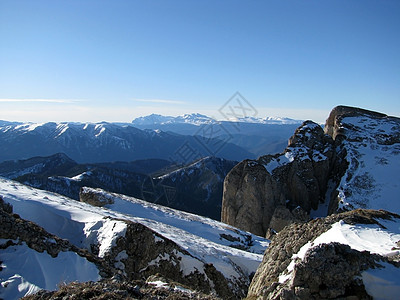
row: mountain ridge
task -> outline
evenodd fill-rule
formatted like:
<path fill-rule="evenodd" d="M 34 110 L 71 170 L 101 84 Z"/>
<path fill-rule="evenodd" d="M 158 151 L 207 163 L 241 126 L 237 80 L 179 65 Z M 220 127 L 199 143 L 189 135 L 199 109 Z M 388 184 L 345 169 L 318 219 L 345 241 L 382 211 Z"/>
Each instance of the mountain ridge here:
<path fill-rule="evenodd" d="M 167 159 L 179 163 L 192 161 L 195 157 L 199 158 L 204 156 L 217 155 L 228 159 L 237 160 L 246 156 L 252 156 L 252 154 L 239 146 L 232 144 L 228 138 L 222 139 L 212 136 L 205 136 L 200 133 L 195 136 L 190 136 L 151 130 L 142 130 L 128 124 L 121 125 L 110 123 L 58 123 L 50 122 L 41 124 L 37 123 L 11 124 L 0 127 L 0 161 L 19 159 L 25 159 L 36 156 L 48 156 L 56 153 L 63 152 L 76 161 L 81 163 L 123 161 L 130 161 L 149 158 Z"/>
<path fill-rule="evenodd" d="M 299 124 L 303 122 L 302 120 L 297 120 L 285 117 L 263 117 L 265 118 L 257 117 L 243 117 L 237 118 L 230 120 L 217 120 L 211 117 L 202 114 L 196 113 L 189 114 L 184 114 L 176 117 L 157 114 L 153 114 L 136 118 L 132 122 L 132 124 L 141 126 L 146 125 L 156 125 L 179 124 L 189 124 L 196 125 L 226 123 L 234 123 L 238 122 L 243 123 L 274 124 Z"/>

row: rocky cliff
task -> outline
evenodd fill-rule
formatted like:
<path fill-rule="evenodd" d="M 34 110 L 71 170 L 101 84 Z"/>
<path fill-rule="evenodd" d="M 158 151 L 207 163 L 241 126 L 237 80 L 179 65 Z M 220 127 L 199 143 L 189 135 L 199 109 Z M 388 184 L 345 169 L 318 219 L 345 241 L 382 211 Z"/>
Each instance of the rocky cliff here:
<path fill-rule="evenodd" d="M 400 192 L 400 188 L 396 181 L 396 175 L 400 169 L 400 119 L 379 113 L 352 107 L 338 106 L 331 111 L 324 128 L 311 121 L 304 122 L 289 140 L 287 148 L 280 154 L 263 156 L 256 160 L 245 160 L 234 167 L 225 179 L 221 220 L 226 223 L 262 236 L 271 230 L 278 231 L 288 224 L 307 221 L 311 215 L 325 216 L 330 213 L 357 208 L 384 209 L 400 213 L 400 205 L 394 205 L 388 201 Z"/>
<path fill-rule="evenodd" d="M 263 156 L 256 160 L 245 160 L 234 167 L 225 179 L 222 209 L 222 221 L 264 237 L 269 228 L 279 231 L 285 226 L 294 221 L 307 221 L 311 209 L 317 209 L 320 202 L 324 200 L 327 189 L 330 172 L 333 166 L 334 152 L 334 142 L 331 137 L 325 134 L 319 125 L 311 121 L 305 121 L 296 131 L 289 141 L 288 146 L 283 153 Z"/>

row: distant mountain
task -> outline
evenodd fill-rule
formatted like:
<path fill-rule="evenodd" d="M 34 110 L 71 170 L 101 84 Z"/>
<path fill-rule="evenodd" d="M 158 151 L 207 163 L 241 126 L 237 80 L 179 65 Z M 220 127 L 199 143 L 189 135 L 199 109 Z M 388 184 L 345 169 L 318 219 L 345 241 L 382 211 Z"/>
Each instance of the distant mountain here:
<path fill-rule="evenodd" d="M 163 159 L 181 163 L 188 163 L 197 158 L 213 155 L 233 160 L 240 160 L 253 154 L 231 143 L 228 139 L 221 140 L 215 135 L 206 136 L 199 133 L 195 136 L 185 136 L 175 133 L 169 133 L 151 130 L 140 130 L 129 124 L 103 123 L 46 123 L 42 124 L 28 123 L 21 124 L 7 123 L 0 127 L 0 161 L 19 159 L 25 159 L 36 156 L 48 156 L 57 153 L 64 153 L 74 160 L 80 163 L 87 163 L 119 161 L 130 161 L 142 159 Z"/>
<path fill-rule="evenodd" d="M 153 114 L 146 116 L 137 118 L 132 121 L 133 126 L 159 125 L 176 124 L 190 124 L 194 125 L 213 124 L 218 124 L 222 122 L 236 122 L 245 123 L 268 124 L 272 125 L 295 124 L 301 124 L 303 120 L 296 120 L 288 118 L 282 117 L 267 117 L 263 118 L 251 117 L 238 118 L 236 119 L 219 121 L 205 115 L 197 113 L 190 114 L 185 114 L 177 117 L 158 115 L 160 114 Z"/>
<path fill-rule="evenodd" d="M 199 125 L 212 123 L 216 123 L 217 121 L 207 116 L 201 114 L 195 113 L 190 114 L 185 114 L 177 117 L 158 115 L 160 114 L 153 114 L 146 116 L 137 118 L 132 121 L 132 124 L 135 126 L 156 125 L 175 124 L 186 124 Z"/>
<path fill-rule="evenodd" d="M 202 135 L 212 133 L 212 137 L 227 141 L 236 145 L 251 153 L 253 157 L 258 157 L 262 155 L 283 151 L 287 145 L 287 141 L 295 130 L 303 121 L 286 118 L 274 117 L 258 118 L 252 117 L 240 118 L 234 122 L 230 121 L 219 121 L 201 114 L 188 114 L 176 117 L 157 115 L 152 114 L 148 116 L 135 119 L 132 123 L 135 127 L 140 129 L 157 130 L 187 135 Z"/>
<path fill-rule="evenodd" d="M 0 120 L 0 124 L 1 128 L 3 126 L 16 125 L 23 124 L 20 122 L 13 122 L 2 120 Z"/>
<path fill-rule="evenodd" d="M 207 157 L 185 166 L 176 166 L 169 161 L 152 159 L 129 162 L 120 162 L 89 164 L 78 164 L 64 154 L 59 153 L 48 157 L 36 157 L 25 160 L 16 160 L 0 163 L 0 176 L 16 180 L 24 184 L 37 188 L 58 193 L 78 201 L 80 189 L 84 187 L 101 188 L 108 191 L 123 194 L 181 210 L 220 220 L 221 206 L 223 187 L 223 181 L 226 175 L 238 162 L 213 157 Z"/>
<path fill-rule="evenodd" d="M 224 178 L 228 173 L 237 163 L 237 162 L 214 157 L 206 157 L 186 166 L 161 175 L 145 182 L 143 186 L 143 199 L 153 202 L 155 200 L 160 204 L 205 216 L 218 220 L 220 220 Z"/>

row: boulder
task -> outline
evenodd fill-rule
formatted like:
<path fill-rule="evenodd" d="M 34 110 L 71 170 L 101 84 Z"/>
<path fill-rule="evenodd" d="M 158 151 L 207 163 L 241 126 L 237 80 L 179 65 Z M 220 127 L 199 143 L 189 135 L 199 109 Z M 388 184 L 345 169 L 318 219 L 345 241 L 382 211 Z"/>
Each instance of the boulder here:
<path fill-rule="evenodd" d="M 399 220 L 400 216 L 389 212 L 372 210 L 357 210 L 329 216 L 325 218 L 316 219 L 303 224 L 292 224 L 286 227 L 274 236 L 254 277 L 250 286 L 247 299 L 373 299 L 367 292 L 361 278 L 361 273 L 368 269 L 381 267 L 384 262 L 399 267 L 398 256 L 386 257 L 368 252 L 351 249 L 348 245 L 336 243 L 321 244 L 309 249 L 302 260 L 295 262 L 291 275 L 283 281 L 281 276 L 286 274 L 289 265 L 293 262 L 293 258 L 304 245 L 315 240 L 319 236 L 330 229 L 332 224 L 341 221 L 347 224 L 375 224 L 381 227 L 380 220 Z"/>
<path fill-rule="evenodd" d="M 105 193 L 104 192 L 103 194 L 101 189 L 95 189 L 84 187 L 83 186 L 80 190 L 79 194 L 79 198 L 81 202 L 84 202 L 94 206 L 102 207 L 108 204 L 112 204 L 114 203 L 114 199 L 109 195 Z"/>

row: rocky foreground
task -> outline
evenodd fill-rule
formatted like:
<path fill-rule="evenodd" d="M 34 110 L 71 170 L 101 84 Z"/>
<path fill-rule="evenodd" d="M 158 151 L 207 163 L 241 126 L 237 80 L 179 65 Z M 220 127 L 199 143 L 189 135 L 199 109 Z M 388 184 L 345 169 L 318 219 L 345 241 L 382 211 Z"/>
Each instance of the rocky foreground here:
<path fill-rule="evenodd" d="M 264 258 L 254 277 L 249 290 L 248 299 L 371 299 L 378 296 L 382 299 L 390 299 L 400 291 L 398 276 L 400 276 L 400 232 L 398 228 L 400 221 L 400 216 L 386 211 L 366 210 L 356 210 L 316 219 L 304 224 L 293 224 L 286 227 L 275 236 L 265 253 Z M 394 278 L 386 278 L 375 271 L 388 273 Z M 391 225 L 397 228 L 397 233 L 387 229 Z M 370 237 L 364 238 L 361 233 Z M 332 232 L 332 228 L 340 228 Z"/>
<path fill-rule="evenodd" d="M 80 202 L 52 193 L 32 188 L 10 180 L 0 178 L 0 193 L 4 200 L 1 211 L 0 226 L 0 258 L 1 262 L 0 279 L 0 299 L 14 299 L 34 294 L 42 290 L 55 291 L 62 285 L 72 282 L 112 282 L 106 280 L 116 279 L 118 284 L 135 281 L 146 282 L 151 277 L 156 275 L 165 279 L 159 288 L 163 288 L 172 282 L 193 292 L 219 297 L 223 299 L 239 299 L 246 296 L 251 279 L 262 259 L 262 255 L 269 241 L 219 222 L 129 197 L 89 188 L 82 189 Z M 100 286 L 95 284 L 92 288 L 96 289 Z"/>

